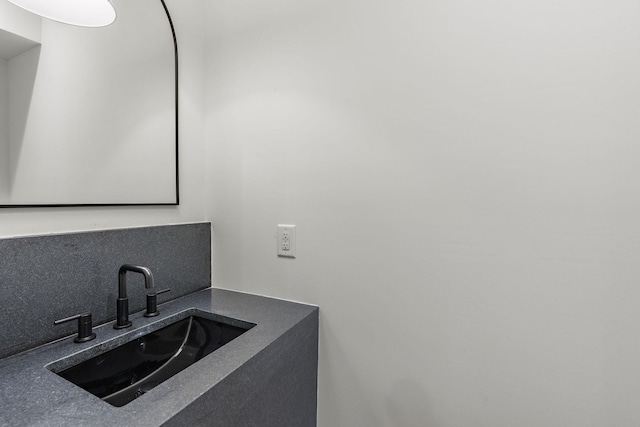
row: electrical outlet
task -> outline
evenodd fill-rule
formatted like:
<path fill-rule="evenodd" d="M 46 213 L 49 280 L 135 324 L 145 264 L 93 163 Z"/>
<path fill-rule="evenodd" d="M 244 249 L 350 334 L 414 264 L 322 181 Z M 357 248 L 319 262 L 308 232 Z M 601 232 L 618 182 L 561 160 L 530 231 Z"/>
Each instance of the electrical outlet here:
<path fill-rule="evenodd" d="M 295 258 L 296 254 L 296 225 L 285 225 L 279 224 L 277 227 L 277 255 L 281 257 L 286 257 Z"/>

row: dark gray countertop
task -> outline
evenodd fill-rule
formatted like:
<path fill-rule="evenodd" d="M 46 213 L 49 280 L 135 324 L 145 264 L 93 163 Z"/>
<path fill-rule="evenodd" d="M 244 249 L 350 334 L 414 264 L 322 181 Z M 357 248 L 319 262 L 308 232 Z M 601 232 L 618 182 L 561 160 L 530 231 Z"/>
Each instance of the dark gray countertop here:
<path fill-rule="evenodd" d="M 317 312 L 317 307 L 214 288 L 210 288 L 158 306 L 161 313 L 157 318 L 144 318 L 141 311 L 130 316 L 134 326 L 128 330 L 114 330 L 111 322 L 94 328 L 98 338 L 87 343 L 77 344 L 73 342 L 73 336 L 0 360 L 0 426 L 133 426 L 160 426 L 187 406 L 303 320 Z M 256 326 L 228 344 L 157 386 L 139 398 L 121 408 L 114 407 L 51 372 L 46 366 L 69 357 L 74 361 L 87 359 L 87 353 L 97 354 L 172 322 L 176 315 L 192 308 L 257 324 Z"/>

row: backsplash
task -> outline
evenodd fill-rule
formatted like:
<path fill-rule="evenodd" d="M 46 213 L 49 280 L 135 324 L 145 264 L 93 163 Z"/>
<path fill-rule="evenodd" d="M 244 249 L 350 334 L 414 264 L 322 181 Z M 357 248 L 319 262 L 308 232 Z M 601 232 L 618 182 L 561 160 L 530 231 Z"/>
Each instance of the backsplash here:
<path fill-rule="evenodd" d="M 64 336 L 74 334 L 77 327 L 76 321 L 54 327 L 53 320 L 88 311 L 92 313 L 95 326 L 115 319 L 119 267 L 125 263 L 146 266 L 152 271 L 157 291 L 170 288 L 170 292 L 158 296 L 159 303 L 173 299 L 211 286 L 211 223 L 187 224 L 98 231 L 53 235 L 0 239 L 0 358 L 8 356 Z M 134 273 L 127 273 L 127 288 L 131 314 L 145 308 L 145 293 L 143 275 Z"/>

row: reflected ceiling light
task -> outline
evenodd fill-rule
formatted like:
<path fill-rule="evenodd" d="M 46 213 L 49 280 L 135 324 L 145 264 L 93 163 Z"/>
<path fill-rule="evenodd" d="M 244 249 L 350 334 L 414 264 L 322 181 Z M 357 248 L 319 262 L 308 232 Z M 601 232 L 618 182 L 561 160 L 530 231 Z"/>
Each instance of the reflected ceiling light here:
<path fill-rule="evenodd" d="M 60 22 L 73 25 L 87 27 L 102 27 L 110 24 L 116 19 L 116 12 L 110 0 L 7 0 L 12 3 L 26 10 L 46 18 Z"/>

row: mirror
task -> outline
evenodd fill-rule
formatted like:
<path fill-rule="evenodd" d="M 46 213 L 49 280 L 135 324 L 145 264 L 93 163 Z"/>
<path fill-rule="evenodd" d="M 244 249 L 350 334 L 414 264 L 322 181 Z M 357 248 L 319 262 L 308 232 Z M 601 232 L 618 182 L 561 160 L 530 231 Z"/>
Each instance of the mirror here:
<path fill-rule="evenodd" d="M 100 28 L 76 27 L 45 19 L 41 19 L 39 41 L 0 28 L 0 207 L 58 206 L 175 205 L 179 203 L 178 184 L 177 45 L 170 15 L 164 0 L 112 0 L 118 16 L 112 25 Z"/>

